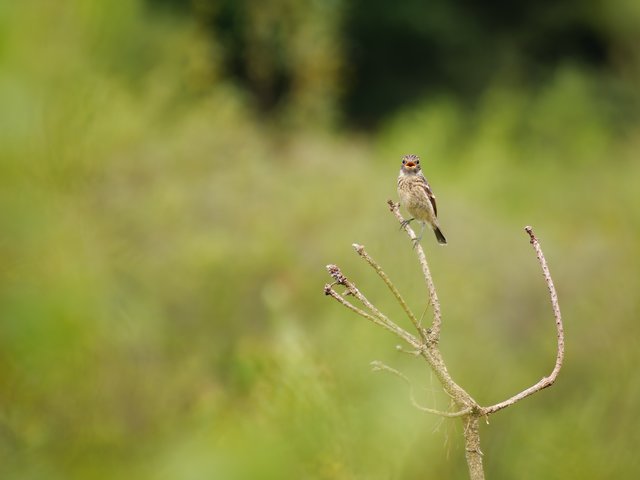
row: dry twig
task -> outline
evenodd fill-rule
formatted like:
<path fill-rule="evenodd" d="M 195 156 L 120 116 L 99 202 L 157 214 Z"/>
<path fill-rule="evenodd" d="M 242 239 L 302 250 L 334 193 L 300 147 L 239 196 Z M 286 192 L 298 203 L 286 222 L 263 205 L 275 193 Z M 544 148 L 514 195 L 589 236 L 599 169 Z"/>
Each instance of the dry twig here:
<path fill-rule="evenodd" d="M 328 265 L 327 269 L 334 280 L 332 284 L 325 285 L 324 292 L 352 311 L 393 333 L 415 349 L 415 355 L 421 356 L 428 364 L 453 402 L 456 412 L 445 412 L 422 406 L 415 400 L 410 382 L 402 373 L 380 362 L 374 362 L 374 369 L 389 372 L 403 379 L 410 386 L 410 400 L 415 407 L 422 411 L 444 417 L 461 417 L 464 426 L 465 454 L 471 480 L 484 480 L 483 457 L 480 447 L 479 420 L 516 403 L 534 393 L 550 386 L 555 382 L 562 366 L 564 355 L 564 331 L 556 291 L 542 249 L 531 227 L 525 227 L 541 267 L 550 295 L 555 320 L 557 335 L 557 350 L 555 367 L 548 377 L 543 377 L 539 382 L 506 400 L 488 407 L 482 407 L 461 387 L 450 376 L 438 346 L 442 322 L 440 305 L 425 254 L 421 244 L 414 242 L 416 235 L 407 223 L 404 227 L 415 248 L 428 290 L 430 304 L 433 308 L 433 321 L 429 329 L 424 329 L 380 265 L 368 254 L 363 245 L 353 244 L 355 250 L 375 271 L 392 293 L 419 334 L 419 338 L 406 331 L 390 319 L 369 301 L 336 265 Z M 399 205 L 389 200 L 390 210 L 403 226 L 404 219 L 399 210 Z M 357 307 L 346 300 L 345 295 L 351 295 L 363 304 L 364 309 Z M 337 284 L 347 288 L 344 295 L 339 294 L 333 287 Z"/>

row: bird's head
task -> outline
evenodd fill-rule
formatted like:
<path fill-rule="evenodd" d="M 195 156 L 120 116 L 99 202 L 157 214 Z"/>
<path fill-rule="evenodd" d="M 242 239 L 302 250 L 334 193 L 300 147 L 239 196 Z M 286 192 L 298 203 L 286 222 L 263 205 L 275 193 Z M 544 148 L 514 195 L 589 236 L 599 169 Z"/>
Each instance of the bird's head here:
<path fill-rule="evenodd" d="M 406 174 L 415 174 L 421 171 L 419 156 L 410 154 L 412 155 L 407 155 L 402 158 L 402 164 L 401 171 Z"/>

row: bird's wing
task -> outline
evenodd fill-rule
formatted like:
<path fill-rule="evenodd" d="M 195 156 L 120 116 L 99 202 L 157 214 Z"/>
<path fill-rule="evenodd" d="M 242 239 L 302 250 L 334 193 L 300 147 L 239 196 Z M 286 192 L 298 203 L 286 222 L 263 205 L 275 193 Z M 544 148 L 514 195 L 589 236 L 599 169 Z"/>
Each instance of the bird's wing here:
<path fill-rule="evenodd" d="M 437 208 L 435 195 L 433 193 L 425 177 L 422 187 L 423 186 L 425 192 L 433 208 L 435 216 L 437 217 Z"/>

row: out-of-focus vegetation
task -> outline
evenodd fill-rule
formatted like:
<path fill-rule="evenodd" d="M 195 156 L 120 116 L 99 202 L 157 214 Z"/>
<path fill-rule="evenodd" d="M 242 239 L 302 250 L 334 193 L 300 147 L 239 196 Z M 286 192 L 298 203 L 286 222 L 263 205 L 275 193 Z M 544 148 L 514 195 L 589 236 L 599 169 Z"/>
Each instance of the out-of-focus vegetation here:
<path fill-rule="evenodd" d="M 0 465 L 2 479 L 137 478 L 272 478 L 365 479 L 466 478 L 458 423 L 425 416 L 411 408 L 403 383 L 369 373 L 367 363 L 378 358 L 403 370 L 423 387 L 423 402 L 445 409 L 448 402 L 421 363 L 394 350 L 395 341 L 323 297 L 324 264 L 338 262 L 372 300 L 398 318 L 401 311 L 351 250 L 351 242 L 364 243 L 421 313 L 427 296 L 409 244 L 386 209 L 385 200 L 394 197 L 398 160 L 404 153 L 419 153 L 438 197 L 442 226 L 451 244 L 443 249 L 424 236 L 444 312 L 442 348 L 455 378 L 484 404 L 496 402 L 535 382 L 554 365 L 554 329 L 544 283 L 522 227 L 531 223 L 542 241 L 558 290 L 567 330 L 567 362 L 557 385 L 496 416 L 482 431 L 488 478 L 634 478 L 640 473 L 638 420 L 640 343 L 640 198 L 638 194 L 640 131 L 638 103 L 640 10 L 634 1 L 557 2 L 548 10 L 532 7 L 501 17 L 484 14 L 465 1 L 380 10 L 358 1 L 193 2 L 185 9 L 170 2 L 47 1 L 0 2 Z M 407 71 L 385 74 L 388 59 L 406 60 Z M 528 55 L 529 45 L 544 45 L 544 55 Z M 418 44 L 404 57 L 406 36 Z M 493 51 L 500 68 L 486 70 Z M 499 1 L 493 11 L 507 11 Z"/>

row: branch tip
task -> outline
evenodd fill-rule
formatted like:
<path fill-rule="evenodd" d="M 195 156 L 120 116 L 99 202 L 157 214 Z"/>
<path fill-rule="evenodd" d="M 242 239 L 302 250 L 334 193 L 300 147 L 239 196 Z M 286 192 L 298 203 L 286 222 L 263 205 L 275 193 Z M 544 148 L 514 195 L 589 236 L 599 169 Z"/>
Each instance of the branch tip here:
<path fill-rule="evenodd" d="M 372 371 L 379 371 L 384 370 L 385 365 L 380 361 L 376 360 L 369 363 L 372 368 Z"/>
<path fill-rule="evenodd" d="M 337 283 L 341 285 L 346 285 L 347 279 L 342 273 L 340 269 L 337 265 L 331 264 L 330 264 L 326 266 L 326 267 L 330 275 L 336 282 Z"/>
<path fill-rule="evenodd" d="M 531 244 L 538 240 L 537 239 L 535 235 L 531 226 L 525 226 L 524 229 L 527 233 L 529 235 Z"/>

